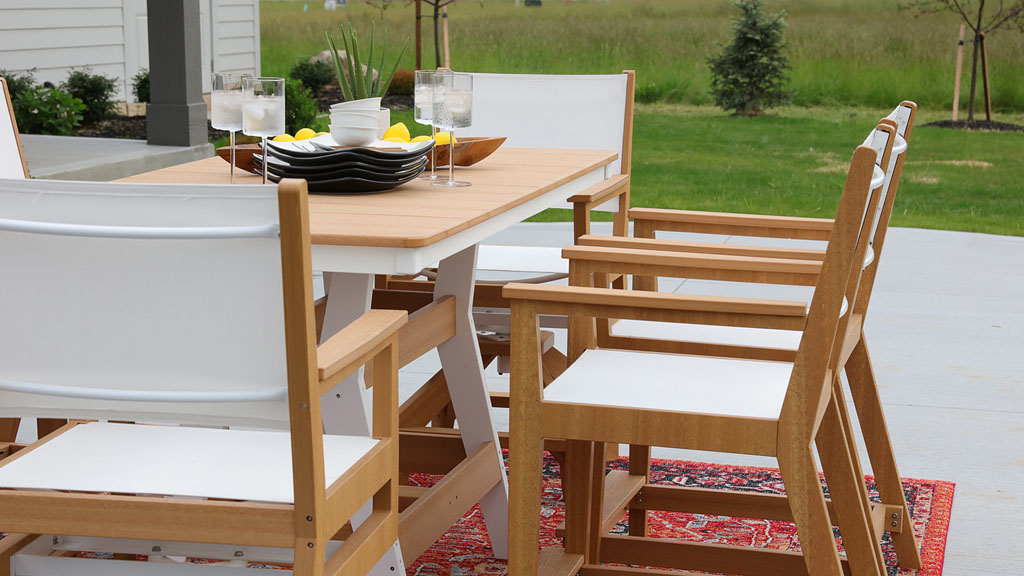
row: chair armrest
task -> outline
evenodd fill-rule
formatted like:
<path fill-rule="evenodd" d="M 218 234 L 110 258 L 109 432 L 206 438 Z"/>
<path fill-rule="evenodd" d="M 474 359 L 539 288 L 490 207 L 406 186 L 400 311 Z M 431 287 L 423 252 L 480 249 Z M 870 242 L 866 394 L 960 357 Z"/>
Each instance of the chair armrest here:
<path fill-rule="evenodd" d="M 821 261 L 691 253 L 680 253 L 657 250 L 647 250 L 590 246 L 570 246 L 562 249 L 563 257 L 570 260 L 570 269 L 578 265 L 584 273 L 593 272 L 708 279 L 741 282 L 768 283 L 812 286 L 816 284 L 821 267 Z"/>
<path fill-rule="evenodd" d="M 577 245 L 627 249 L 658 250 L 669 252 L 753 257 L 820 261 L 824 259 L 825 251 L 818 249 L 805 249 L 750 246 L 708 242 L 697 242 L 613 236 L 586 235 L 577 239 Z"/>
<path fill-rule="evenodd" d="M 344 370 L 351 368 L 353 364 L 365 362 L 367 358 L 377 353 L 388 345 L 390 340 L 407 321 L 409 315 L 403 310 L 371 310 L 338 332 L 317 348 L 318 377 L 321 381 L 325 380 Z"/>
<path fill-rule="evenodd" d="M 602 204 L 613 198 L 618 196 L 627 191 L 630 179 L 628 174 L 616 174 L 578 194 L 571 196 L 568 201 L 577 205 L 581 204 L 585 207 L 590 207 Z"/>
<path fill-rule="evenodd" d="M 782 238 L 828 240 L 833 226 L 833 219 L 774 216 L 678 210 L 639 208 L 629 210 L 629 216 L 634 220 L 635 225 L 652 230 L 669 230 L 674 231 Z"/>
<path fill-rule="evenodd" d="M 601 318 L 616 318 L 681 322 L 687 322 L 758 327 L 769 325 L 779 329 L 802 330 L 807 312 L 807 303 L 786 301 L 677 294 L 572 286 L 534 285 L 512 283 L 504 287 L 503 296 L 513 301 L 513 308 L 518 303 L 529 302 L 535 305 L 537 313 L 578 315 Z"/>

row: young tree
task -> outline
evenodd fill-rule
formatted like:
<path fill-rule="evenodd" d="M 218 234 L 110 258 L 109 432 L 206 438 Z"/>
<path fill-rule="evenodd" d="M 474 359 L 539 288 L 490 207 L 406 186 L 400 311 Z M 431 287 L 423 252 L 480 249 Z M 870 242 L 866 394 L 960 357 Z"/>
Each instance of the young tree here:
<path fill-rule="evenodd" d="M 441 15 L 442 9 L 457 0 L 421 0 L 433 7 L 433 24 L 434 36 L 435 58 L 435 68 L 441 67 L 442 63 L 440 44 L 440 31 L 439 20 Z"/>
<path fill-rule="evenodd" d="M 982 35 L 1004 28 L 1016 28 L 1024 33 L 1024 0 L 993 0 L 992 4 L 999 3 L 994 15 L 990 12 L 986 20 L 986 0 L 913 0 L 906 5 L 922 14 L 949 11 L 957 13 L 965 23 L 974 33 L 973 53 L 968 114 L 968 122 L 974 121 L 974 115 L 978 62 Z"/>
<path fill-rule="evenodd" d="M 785 88 L 788 81 L 786 74 L 788 66 L 782 34 L 785 27 L 785 12 L 769 15 L 763 14 L 763 0 L 736 0 L 733 4 L 743 12 L 732 24 L 734 38 L 730 44 L 723 47 L 718 55 L 708 59 L 712 78 L 712 94 L 717 105 L 725 110 L 734 110 L 736 115 L 749 116 L 761 114 L 767 108 L 788 102 L 790 94 Z"/>

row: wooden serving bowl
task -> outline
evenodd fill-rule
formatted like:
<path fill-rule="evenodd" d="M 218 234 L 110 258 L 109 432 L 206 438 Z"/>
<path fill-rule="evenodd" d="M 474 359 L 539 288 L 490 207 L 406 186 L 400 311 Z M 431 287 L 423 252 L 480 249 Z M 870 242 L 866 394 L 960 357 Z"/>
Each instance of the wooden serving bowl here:
<path fill-rule="evenodd" d="M 469 137 L 461 138 L 456 135 L 454 164 L 458 166 L 470 166 L 482 160 L 490 155 L 504 143 L 507 137 Z M 437 167 L 447 166 L 449 162 L 449 145 L 436 146 Z"/>
<path fill-rule="evenodd" d="M 252 172 L 256 170 L 256 165 L 252 155 L 261 153 L 261 148 L 260 144 L 236 144 L 235 149 L 235 166 L 240 169 L 247 172 Z M 216 150 L 217 155 L 226 162 L 230 162 L 230 146 L 224 146 Z"/>

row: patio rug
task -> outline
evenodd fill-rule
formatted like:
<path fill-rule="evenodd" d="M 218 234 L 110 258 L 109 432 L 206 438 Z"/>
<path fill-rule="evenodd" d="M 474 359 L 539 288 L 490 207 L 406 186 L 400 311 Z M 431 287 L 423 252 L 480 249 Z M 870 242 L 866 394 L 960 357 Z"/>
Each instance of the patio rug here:
<path fill-rule="evenodd" d="M 785 550 L 799 550 L 795 526 L 787 522 L 663 512 L 651 512 L 648 524 L 652 536 L 737 545 L 755 546 Z M 954 483 L 934 480 L 903 479 L 904 490 L 913 519 L 915 536 L 921 549 L 922 567 L 919 571 L 897 569 L 895 554 L 887 532 L 883 544 L 890 576 L 902 575 L 937 576 L 941 575 L 954 488 Z M 475 506 L 416 562 L 406 558 L 408 576 L 463 576 L 507 573 L 505 562 L 494 558 L 479 507 Z M 659 484 L 708 488 L 725 488 L 775 494 L 785 493 L 778 469 L 720 465 L 652 459 L 652 480 Z M 563 519 L 564 511 L 557 462 L 547 457 L 545 461 L 541 535 L 541 546 L 561 545 L 554 532 Z M 413 473 L 409 483 L 431 486 L 439 477 Z M 622 458 L 610 464 L 614 469 L 628 469 L 628 459 Z M 877 501 L 873 477 L 867 476 L 870 496 Z M 625 522 L 616 525 L 615 532 L 626 534 Z"/>

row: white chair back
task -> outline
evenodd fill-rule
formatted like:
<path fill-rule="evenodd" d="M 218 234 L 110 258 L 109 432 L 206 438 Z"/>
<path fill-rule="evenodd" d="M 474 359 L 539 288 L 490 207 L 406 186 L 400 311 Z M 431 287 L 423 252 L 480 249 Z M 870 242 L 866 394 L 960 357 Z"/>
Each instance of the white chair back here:
<path fill-rule="evenodd" d="M 0 87 L 3 93 L 0 97 L 0 104 L 3 108 L 0 112 L 0 178 L 16 179 L 28 177 L 27 169 L 25 165 L 12 104 L 5 79 L 0 78 Z"/>
<path fill-rule="evenodd" d="M 110 419 L 146 422 L 272 427 L 287 427 L 287 387 L 277 189 L 273 186 L 191 186 L 14 180 L 0 180 L 0 373 L 0 417 L 56 417 Z"/>
<path fill-rule="evenodd" d="M 627 98 L 627 77 L 626 73 L 603 75 L 549 75 L 473 73 L 473 115 L 471 128 L 456 129 L 456 136 L 503 136 L 508 138 L 503 146 L 566 149 L 613 150 L 621 157 L 610 166 L 611 174 L 621 174 Z M 607 209 L 617 210 L 617 202 L 607 204 Z"/>

